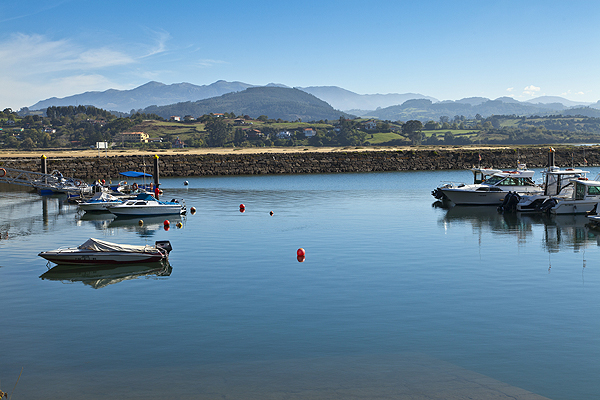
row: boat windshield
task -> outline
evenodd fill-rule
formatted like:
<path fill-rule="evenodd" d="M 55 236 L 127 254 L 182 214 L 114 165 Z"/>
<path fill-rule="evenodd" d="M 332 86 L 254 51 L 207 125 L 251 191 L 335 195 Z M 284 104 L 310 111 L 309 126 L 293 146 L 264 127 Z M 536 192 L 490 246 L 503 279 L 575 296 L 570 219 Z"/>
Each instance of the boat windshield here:
<path fill-rule="evenodd" d="M 485 181 L 486 184 L 490 185 L 494 185 L 503 180 L 505 178 L 501 176 L 492 176 L 486 180 Z"/>
<path fill-rule="evenodd" d="M 529 178 L 506 176 L 508 177 L 497 176 L 493 176 L 486 181 L 487 185 L 488 184 L 499 186 L 533 186 L 534 184 Z"/>

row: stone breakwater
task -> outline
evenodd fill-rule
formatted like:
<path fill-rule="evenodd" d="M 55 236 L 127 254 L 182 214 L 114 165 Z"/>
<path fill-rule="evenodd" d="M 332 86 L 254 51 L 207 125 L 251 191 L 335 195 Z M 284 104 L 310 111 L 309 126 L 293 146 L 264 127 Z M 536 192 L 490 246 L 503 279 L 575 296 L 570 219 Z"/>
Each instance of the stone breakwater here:
<path fill-rule="evenodd" d="M 160 177 L 213 176 L 271 174 L 297 174 L 433 170 L 467 169 L 479 164 L 480 155 L 482 166 L 504 169 L 516 169 L 518 159 L 529 167 L 546 167 L 548 157 L 548 147 L 538 148 L 473 150 L 475 149 L 372 151 L 334 152 L 324 153 L 310 152 L 239 154 L 213 154 L 195 155 L 189 154 L 159 155 Z M 119 172 L 132 170 L 153 173 L 153 155 L 137 156 L 47 158 L 48 171 L 58 170 L 65 176 L 70 176 L 90 182 L 101 179 L 119 180 Z M 577 147 L 557 150 L 555 155 L 556 165 L 564 168 L 585 166 L 586 159 L 588 167 L 600 165 L 600 148 L 592 147 Z M 0 158 L 0 167 L 12 168 L 39 172 L 41 167 L 41 160 L 36 158 Z"/>

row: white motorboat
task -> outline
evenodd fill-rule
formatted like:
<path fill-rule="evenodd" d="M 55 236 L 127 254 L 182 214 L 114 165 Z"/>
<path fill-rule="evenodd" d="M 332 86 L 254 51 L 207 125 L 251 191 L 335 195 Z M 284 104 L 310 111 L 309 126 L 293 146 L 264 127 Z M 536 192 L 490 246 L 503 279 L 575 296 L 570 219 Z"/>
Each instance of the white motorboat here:
<path fill-rule="evenodd" d="M 507 193 L 514 192 L 521 194 L 543 194 L 543 188 L 531 180 L 534 174 L 534 170 L 528 170 L 524 164 L 519 164 L 518 170 L 497 172 L 482 182 L 469 185 L 464 185 L 441 187 L 439 189 L 448 200 L 458 205 L 500 205 L 503 201 Z"/>
<path fill-rule="evenodd" d="M 473 174 L 473 184 L 479 184 L 481 183 L 493 175 L 497 173 L 501 173 L 503 171 L 497 169 L 487 168 L 475 167 L 470 170 Z M 465 186 L 466 184 L 462 182 L 443 182 L 443 184 L 435 189 L 431 193 L 436 199 L 441 200 L 447 200 L 447 198 L 443 192 L 442 189 L 461 187 Z"/>
<path fill-rule="evenodd" d="M 585 214 L 590 212 L 595 209 L 596 205 L 600 202 L 600 181 L 596 180 L 589 180 L 586 178 L 581 177 L 570 181 L 573 185 L 573 189 L 570 197 L 565 198 L 553 197 L 549 198 L 542 206 L 542 210 L 554 214 Z"/>
<path fill-rule="evenodd" d="M 85 211 L 106 211 L 107 206 L 122 204 L 124 201 L 106 192 L 98 192 L 90 199 L 86 201 L 79 203 L 79 208 Z"/>
<path fill-rule="evenodd" d="M 572 198 L 573 194 L 574 186 L 573 182 L 580 179 L 584 179 L 589 171 L 578 169 L 567 169 L 563 170 L 554 166 L 541 173 L 544 175 L 544 194 L 524 195 L 512 194 L 515 198 L 511 205 L 511 196 L 507 196 L 499 209 L 509 211 L 513 207 L 519 212 L 543 212 L 549 208 L 550 199 L 563 200 Z"/>
<path fill-rule="evenodd" d="M 172 248 L 169 241 L 156 241 L 154 246 L 150 245 L 127 245 L 117 244 L 96 239 L 91 238 L 77 247 L 61 248 L 54 250 L 39 253 L 38 255 L 56 264 L 101 264 L 118 263 L 122 264 L 129 263 L 155 262 L 167 259 Z"/>
<path fill-rule="evenodd" d="M 168 215 L 178 215 L 186 213 L 185 202 L 174 199 L 170 201 L 162 201 L 158 200 L 153 196 L 147 193 L 141 193 L 134 199 L 125 201 L 121 204 L 113 205 L 106 207 L 107 210 L 118 216 L 145 216 Z"/>

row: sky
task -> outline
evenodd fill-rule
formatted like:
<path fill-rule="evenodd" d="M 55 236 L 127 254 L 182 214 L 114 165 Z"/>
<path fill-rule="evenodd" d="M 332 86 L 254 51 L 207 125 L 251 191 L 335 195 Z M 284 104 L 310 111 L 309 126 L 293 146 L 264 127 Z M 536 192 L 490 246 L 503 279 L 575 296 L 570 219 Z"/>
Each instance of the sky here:
<path fill-rule="evenodd" d="M 523 101 L 542 96 L 560 96 L 574 101 L 594 103 L 600 99 L 600 3 L 596 0 L 522 0 L 518 1 L 416 0 L 304 0 L 299 2 L 250 0 L 191 1 L 37 0 L 7 1 L 0 1 L 0 109 L 19 109 L 51 97 L 64 97 L 90 91 L 121 90 L 132 89 L 153 80 L 167 84 L 186 82 L 198 85 L 208 85 L 218 80 L 237 81 L 255 85 L 278 83 L 292 87 L 337 86 L 360 94 L 417 93 L 441 100 L 456 100 L 468 97 L 497 98 L 507 96 Z"/>

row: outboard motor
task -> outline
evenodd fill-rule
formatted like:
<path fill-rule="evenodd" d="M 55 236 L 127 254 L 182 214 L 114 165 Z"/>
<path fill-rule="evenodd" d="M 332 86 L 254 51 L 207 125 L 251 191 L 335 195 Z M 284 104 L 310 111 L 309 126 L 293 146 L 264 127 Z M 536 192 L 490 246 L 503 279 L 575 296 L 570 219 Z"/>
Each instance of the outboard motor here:
<path fill-rule="evenodd" d="M 509 191 L 505 196 L 503 201 L 501 205 L 497 208 L 498 212 L 511 212 L 516 211 L 516 206 L 518 202 L 519 202 L 521 198 L 519 194 L 515 192 Z"/>
<path fill-rule="evenodd" d="M 550 212 L 550 209 L 554 207 L 558 202 L 557 200 L 553 198 L 550 198 L 546 200 L 541 204 L 540 209 L 541 212 Z"/>
<path fill-rule="evenodd" d="M 169 254 L 171 250 L 172 252 L 172 247 L 169 240 L 163 240 L 161 241 L 157 241 L 155 242 L 155 246 L 160 249 L 164 250 Z"/>

